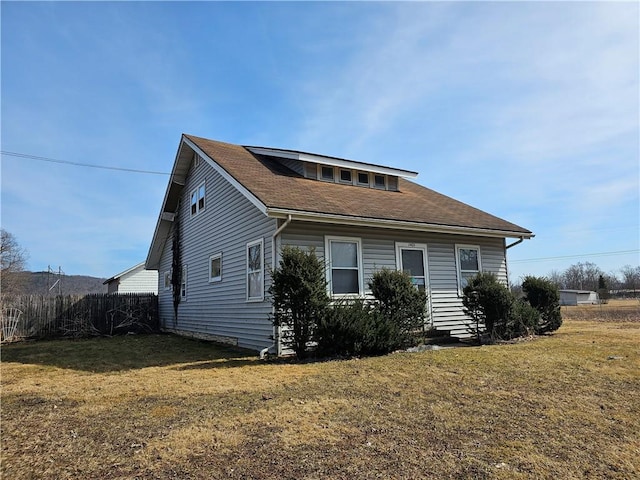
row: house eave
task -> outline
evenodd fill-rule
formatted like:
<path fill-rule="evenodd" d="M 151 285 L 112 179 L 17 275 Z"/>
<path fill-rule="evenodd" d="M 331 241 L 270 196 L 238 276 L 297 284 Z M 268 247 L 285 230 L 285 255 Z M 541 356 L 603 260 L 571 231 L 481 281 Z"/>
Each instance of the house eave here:
<path fill-rule="evenodd" d="M 292 220 L 321 223 L 327 223 L 361 227 L 372 227 L 403 230 L 460 235 L 468 235 L 498 238 L 520 238 L 529 239 L 535 236 L 532 232 L 495 229 L 450 225 L 446 225 L 398 220 L 339 215 L 334 214 L 300 211 L 278 208 L 267 208 L 267 215 L 273 218 L 286 218 L 290 215 Z"/>

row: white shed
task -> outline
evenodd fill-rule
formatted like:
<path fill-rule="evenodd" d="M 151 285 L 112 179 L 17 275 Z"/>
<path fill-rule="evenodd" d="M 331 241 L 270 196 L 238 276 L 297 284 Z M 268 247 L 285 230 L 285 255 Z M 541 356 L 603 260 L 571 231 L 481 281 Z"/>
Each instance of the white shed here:
<path fill-rule="evenodd" d="M 587 304 L 599 304 L 599 298 L 598 293 L 594 291 L 578 290 L 559 290 L 560 298 L 560 306 L 573 306 Z"/>
<path fill-rule="evenodd" d="M 158 271 L 154 270 L 145 270 L 145 264 L 142 262 L 108 279 L 104 282 L 108 287 L 108 294 L 123 293 L 149 293 L 158 294 Z"/>

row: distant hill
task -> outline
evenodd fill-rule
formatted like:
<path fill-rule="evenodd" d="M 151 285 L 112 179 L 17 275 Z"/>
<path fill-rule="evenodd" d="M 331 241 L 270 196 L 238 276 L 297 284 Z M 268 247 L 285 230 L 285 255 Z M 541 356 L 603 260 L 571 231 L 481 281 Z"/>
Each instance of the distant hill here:
<path fill-rule="evenodd" d="M 51 287 L 51 294 L 58 294 L 67 295 L 71 294 L 75 295 L 79 295 L 95 293 L 107 293 L 107 286 L 102 283 L 107 279 L 80 275 L 63 275 L 59 277 L 56 275 L 45 272 L 24 272 L 23 285 L 23 292 L 26 294 L 46 294 Z M 60 291 L 58 288 L 58 284 L 54 284 L 60 277 Z"/>

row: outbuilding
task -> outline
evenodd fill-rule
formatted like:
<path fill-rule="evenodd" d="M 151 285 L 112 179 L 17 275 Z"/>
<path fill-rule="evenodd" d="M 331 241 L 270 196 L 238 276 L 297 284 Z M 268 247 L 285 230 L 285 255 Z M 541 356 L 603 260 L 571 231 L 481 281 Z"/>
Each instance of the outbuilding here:
<path fill-rule="evenodd" d="M 587 304 L 599 304 L 599 298 L 598 293 L 594 291 L 580 290 L 559 290 L 560 296 L 560 306 L 573 306 Z"/>

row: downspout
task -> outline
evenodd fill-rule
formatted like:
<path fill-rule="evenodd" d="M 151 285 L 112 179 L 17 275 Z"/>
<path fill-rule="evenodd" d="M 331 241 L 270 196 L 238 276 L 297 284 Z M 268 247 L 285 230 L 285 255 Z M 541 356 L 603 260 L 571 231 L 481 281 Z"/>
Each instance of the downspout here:
<path fill-rule="evenodd" d="M 277 247 L 277 238 L 280 233 L 289 225 L 292 220 L 292 215 L 288 214 L 286 219 L 284 223 L 277 228 L 272 237 L 272 256 L 271 269 L 275 268 L 277 253 L 276 249 Z M 273 328 L 273 337 L 274 343 L 268 347 L 260 351 L 259 359 L 264 359 L 267 353 L 276 353 L 277 355 L 278 350 L 279 334 L 278 329 L 275 325 Z"/>
<path fill-rule="evenodd" d="M 525 237 L 521 236 L 519 240 L 516 241 L 509 245 L 505 245 L 505 262 L 507 277 L 507 281 L 509 288 L 511 288 L 509 278 L 508 264 L 506 262 L 506 254 L 507 250 L 523 242 Z"/>

